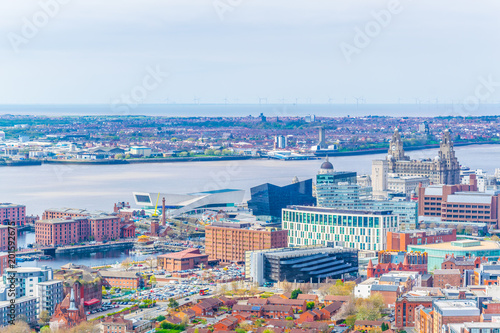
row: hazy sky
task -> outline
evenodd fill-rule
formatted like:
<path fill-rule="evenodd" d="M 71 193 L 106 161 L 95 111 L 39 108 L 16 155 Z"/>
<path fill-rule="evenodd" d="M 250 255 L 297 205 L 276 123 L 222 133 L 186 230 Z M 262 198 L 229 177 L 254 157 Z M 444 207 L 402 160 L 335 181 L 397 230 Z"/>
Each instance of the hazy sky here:
<path fill-rule="evenodd" d="M 367 103 L 415 103 L 415 99 L 447 102 L 475 98 L 485 101 L 500 101 L 500 56 L 500 2 L 496 0 L 473 1 L 469 0 L 404 0 L 398 1 L 356 0 L 112 0 L 1 0 L 0 8 L 0 103 L 114 103 L 131 98 L 142 103 L 173 101 L 180 103 L 192 103 L 195 97 L 202 103 L 225 102 L 258 103 L 260 98 L 267 98 L 269 103 L 296 102 L 328 103 L 330 98 L 333 103 L 355 102 L 354 97 L 364 97 Z"/>

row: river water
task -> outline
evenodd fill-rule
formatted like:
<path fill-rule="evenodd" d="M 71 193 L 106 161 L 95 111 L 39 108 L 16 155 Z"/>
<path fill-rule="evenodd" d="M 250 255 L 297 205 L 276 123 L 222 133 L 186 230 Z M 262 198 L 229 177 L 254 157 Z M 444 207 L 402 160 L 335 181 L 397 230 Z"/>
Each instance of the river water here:
<path fill-rule="evenodd" d="M 0 202 L 12 202 L 26 205 L 28 214 L 40 215 L 45 209 L 67 207 L 97 210 L 112 211 L 114 202 L 127 201 L 133 205 L 132 192 L 136 191 L 184 194 L 206 190 L 213 190 L 225 188 L 245 189 L 248 200 L 250 187 L 268 182 L 278 185 L 288 185 L 296 175 L 300 180 L 314 177 L 321 164 L 321 160 L 293 161 L 263 160 L 246 160 L 242 161 L 170 163 L 158 163 L 119 165 L 71 165 L 45 164 L 41 166 L 17 167 L 0 167 Z M 500 165 L 500 145 L 475 145 L 477 146 L 457 147 L 455 151 L 460 163 L 474 169 L 480 168 L 492 174 Z M 119 261 L 127 257 L 128 252 L 109 251 L 100 253 L 74 256 L 58 256 L 55 261 L 42 262 L 57 266 L 69 262 L 97 265 Z M 337 170 L 356 171 L 360 174 L 371 174 L 371 160 L 384 158 L 385 154 L 372 155 L 352 156 L 329 158 Z M 432 158 L 437 155 L 437 149 L 407 152 L 413 159 Z M 20 235 L 19 246 L 33 241 L 34 234 Z M 22 263 L 32 266 L 33 262 Z"/>

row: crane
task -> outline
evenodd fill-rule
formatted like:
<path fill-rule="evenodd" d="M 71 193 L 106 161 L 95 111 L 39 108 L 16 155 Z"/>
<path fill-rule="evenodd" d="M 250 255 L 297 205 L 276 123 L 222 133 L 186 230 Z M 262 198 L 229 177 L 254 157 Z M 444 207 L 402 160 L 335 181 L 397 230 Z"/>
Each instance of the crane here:
<path fill-rule="evenodd" d="M 159 200 L 160 194 L 161 193 L 158 193 L 157 202 L 156 200 L 155 210 L 153 214 L 151 215 L 154 217 L 158 217 L 157 210 Z"/>

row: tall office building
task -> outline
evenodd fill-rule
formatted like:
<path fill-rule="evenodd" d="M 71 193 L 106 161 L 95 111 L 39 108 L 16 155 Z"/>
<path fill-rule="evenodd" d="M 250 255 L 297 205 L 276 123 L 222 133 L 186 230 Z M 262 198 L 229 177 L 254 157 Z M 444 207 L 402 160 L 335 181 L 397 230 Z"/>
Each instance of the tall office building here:
<path fill-rule="evenodd" d="M 294 183 L 284 186 L 279 186 L 267 183 L 251 188 L 251 198 L 248 202 L 248 208 L 252 210 L 253 215 L 257 216 L 261 220 L 279 221 L 281 217 L 281 210 L 289 205 L 316 205 L 316 199 L 313 195 L 313 190 L 312 179 L 301 181 L 294 181 Z"/>
<path fill-rule="evenodd" d="M 395 200 L 373 200 L 369 199 L 371 195 L 371 187 L 362 187 L 357 184 L 356 172 L 339 172 L 334 170 L 333 166 L 327 159 L 321 166 L 320 170 L 316 178 L 316 198 L 318 207 L 341 209 L 384 211 L 392 211 L 392 213 L 399 216 L 399 225 L 404 229 L 415 229 L 417 222 L 417 203 L 413 201 Z"/>
<path fill-rule="evenodd" d="M 329 245 L 337 245 L 360 250 L 373 250 L 377 251 L 385 249 L 387 241 L 386 236 L 389 231 L 394 232 L 398 230 L 398 215 L 393 215 L 391 211 L 343 210 L 327 208 L 296 206 L 291 206 L 283 210 L 282 223 L 282 228 L 288 231 L 288 242 L 290 246 Z"/>

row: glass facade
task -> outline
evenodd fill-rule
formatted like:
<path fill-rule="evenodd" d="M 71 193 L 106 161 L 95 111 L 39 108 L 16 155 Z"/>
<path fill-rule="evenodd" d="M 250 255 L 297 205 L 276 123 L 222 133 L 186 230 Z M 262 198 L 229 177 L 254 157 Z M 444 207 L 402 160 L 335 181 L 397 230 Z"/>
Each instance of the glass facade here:
<path fill-rule="evenodd" d="M 282 228 L 288 230 L 288 242 L 290 246 L 298 246 L 321 245 L 336 244 L 351 248 L 362 250 L 374 250 L 376 251 L 385 249 L 387 231 L 398 231 L 398 216 L 393 214 L 389 211 L 370 212 L 362 211 L 348 211 L 320 208 L 296 207 L 284 209 L 282 219 Z"/>
<path fill-rule="evenodd" d="M 267 183 L 251 188 L 251 198 L 248 202 L 248 208 L 252 210 L 255 216 L 265 216 L 269 217 L 273 220 L 279 220 L 281 217 L 281 211 L 289 205 L 316 205 L 316 199 L 313 195 L 312 186 L 312 179 L 307 180 L 281 187 Z"/>

